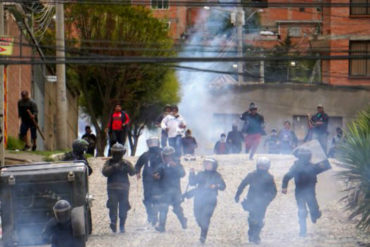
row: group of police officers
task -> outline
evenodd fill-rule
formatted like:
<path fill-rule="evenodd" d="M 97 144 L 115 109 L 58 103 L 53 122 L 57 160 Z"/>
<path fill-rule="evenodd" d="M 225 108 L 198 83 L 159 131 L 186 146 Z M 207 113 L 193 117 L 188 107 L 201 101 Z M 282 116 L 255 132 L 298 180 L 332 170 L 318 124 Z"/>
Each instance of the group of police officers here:
<path fill-rule="evenodd" d="M 204 170 L 197 173 L 191 168 L 189 176 L 189 185 L 195 188 L 182 194 L 180 182 L 181 178 L 185 176 L 185 170 L 172 147 L 160 148 L 158 137 L 152 137 L 147 140 L 148 151 L 140 156 L 135 166 L 123 158 L 127 148 L 118 143 L 114 144 L 111 149 L 112 158 L 105 163 L 102 172 L 107 179 L 108 200 L 107 207 L 109 209 L 110 227 L 113 232 L 117 232 L 117 224 L 119 219 L 119 229 L 121 233 L 125 232 L 125 224 L 127 213 L 130 209 L 129 196 L 130 181 L 128 177 L 136 174 L 137 178 L 143 180 L 144 196 L 143 202 L 146 208 L 147 220 L 160 232 L 165 232 L 166 221 L 169 208 L 171 206 L 183 229 L 187 229 L 187 219 L 184 215 L 181 204 L 185 198 L 194 198 L 194 215 L 201 230 L 200 237 L 200 242 L 205 243 L 211 219 L 217 203 L 218 191 L 225 190 L 226 186 L 221 174 L 217 172 L 218 163 L 215 159 L 207 158 L 203 161 Z M 260 233 L 262 228 L 266 211 L 268 206 L 276 196 L 277 191 L 273 175 L 269 173 L 271 162 L 267 157 L 259 157 L 256 163 L 256 170 L 250 173 L 244 178 L 239 186 L 234 199 L 238 203 L 241 195 L 246 186 L 249 186 L 248 194 L 241 204 L 244 210 L 249 212 L 248 222 L 249 226 L 248 236 L 249 241 L 256 244 L 260 243 Z M 294 178 L 296 186 L 295 193 L 298 209 L 298 220 L 300 227 L 300 236 L 304 237 L 306 233 L 306 219 L 309 210 L 313 224 L 322 216 L 316 198 L 315 189 L 318 174 L 331 168 L 327 160 L 315 165 L 311 163 L 311 151 L 300 147 L 293 154 L 298 158 L 283 179 L 282 193 L 286 194 L 289 180 Z M 63 200 L 57 202 L 54 207 L 55 219 L 51 220 L 45 230 L 46 235 L 52 238 L 52 247 L 59 247 L 66 246 L 81 247 L 81 239 L 74 239 L 70 216 L 71 206 L 68 202 Z M 85 160 L 91 174 L 92 170 L 83 154 L 89 144 L 83 140 L 76 140 L 73 144 L 73 150 L 71 154 L 67 154 L 65 159 Z M 66 241 L 66 232 L 70 233 L 69 237 L 70 241 Z"/>

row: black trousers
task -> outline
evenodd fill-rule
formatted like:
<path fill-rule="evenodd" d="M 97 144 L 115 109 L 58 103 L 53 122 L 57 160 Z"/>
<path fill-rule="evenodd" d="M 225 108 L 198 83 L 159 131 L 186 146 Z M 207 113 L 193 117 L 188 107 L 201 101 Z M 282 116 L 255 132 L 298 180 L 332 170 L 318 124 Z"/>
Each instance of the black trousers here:
<path fill-rule="evenodd" d="M 143 178 L 143 184 L 144 198 L 143 202 L 146 210 L 147 216 L 147 220 L 154 225 L 156 224 L 158 220 L 158 216 L 155 213 L 154 203 L 152 187 L 152 182 L 150 181 L 145 181 Z"/>
<path fill-rule="evenodd" d="M 129 203 L 129 192 L 128 190 L 108 189 L 108 196 L 107 207 L 109 210 L 109 215 L 111 222 L 111 224 L 117 224 L 117 212 L 120 220 L 120 226 L 124 226 L 127 217 L 127 213 L 130 209 L 131 207 Z"/>
<path fill-rule="evenodd" d="M 308 189 L 302 190 L 296 190 L 295 195 L 298 208 L 298 215 L 301 233 L 305 233 L 306 231 L 306 220 L 308 213 L 307 207 L 308 207 L 310 214 L 311 218 L 313 221 L 320 217 L 321 213 L 319 209 L 319 206 L 316 198 L 315 187 L 313 187 Z"/>
<path fill-rule="evenodd" d="M 248 210 L 249 212 L 248 222 L 249 226 L 248 235 L 250 240 L 259 240 L 260 238 L 260 233 L 264 224 L 265 223 L 263 223 L 267 207 L 266 205 L 259 205 L 261 206 L 251 208 Z"/>
<path fill-rule="evenodd" d="M 194 198 L 194 213 L 196 220 L 197 223 L 201 229 L 201 238 L 206 238 L 208 231 L 210 223 L 211 218 L 214 212 L 215 208 L 217 204 L 217 199 L 212 198 L 210 199 L 200 198 L 199 196 Z"/>
<path fill-rule="evenodd" d="M 109 149 L 108 156 L 110 156 L 110 151 L 112 146 L 117 142 L 123 145 L 125 145 L 125 129 L 126 131 L 125 127 L 124 129 L 119 131 L 113 130 L 110 133 L 109 145 Z"/>

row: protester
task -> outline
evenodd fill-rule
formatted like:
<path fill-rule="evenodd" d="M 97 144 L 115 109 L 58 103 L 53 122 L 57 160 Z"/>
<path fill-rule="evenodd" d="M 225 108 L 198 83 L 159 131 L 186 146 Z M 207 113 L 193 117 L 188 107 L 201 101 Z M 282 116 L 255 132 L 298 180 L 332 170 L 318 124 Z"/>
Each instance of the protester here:
<path fill-rule="evenodd" d="M 220 137 L 220 140 L 216 142 L 215 146 L 214 147 L 214 153 L 217 154 L 228 154 L 229 152 L 229 146 L 227 142 L 226 141 L 226 136 L 223 132 Z"/>
<path fill-rule="evenodd" d="M 242 152 L 241 151 L 242 147 L 242 143 L 244 139 L 242 132 L 239 131 L 237 125 L 233 124 L 232 127 L 232 131 L 229 132 L 227 136 L 226 142 L 227 142 L 230 148 L 230 153 L 234 153 L 234 154 Z"/>
<path fill-rule="evenodd" d="M 184 155 L 193 155 L 195 154 L 195 150 L 197 147 L 197 143 L 196 139 L 192 136 L 192 133 L 190 129 L 188 129 L 185 133 L 185 137 L 182 138 L 182 142 L 183 152 Z"/>
<path fill-rule="evenodd" d="M 42 238 L 47 241 L 51 243 L 51 247 L 85 247 L 85 239 L 84 235 L 78 236 L 74 230 L 72 223 L 71 214 L 72 206 L 68 201 L 64 200 L 58 200 L 53 207 L 54 217 L 48 221 L 46 226 L 42 233 Z"/>
<path fill-rule="evenodd" d="M 162 194 L 161 211 L 159 217 L 159 225 L 155 229 L 160 232 L 164 232 L 166 223 L 168 209 L 169 205 L 173 207 L 173 211 L 177 217 L 180 222 L 183 229 L 187 229 L 187 218 L 185 218 L 181 205 L 182 201 L 182 195 L 180 182 L 181 178 L 185 176 L 185 172 L 183 167 L 180 162 L 177 158 L 174 148 L 170 147 L 165 147 L 162 152 L 163 164 L 161 174 L 161 182 Z"/>
<path fill-rule="evenodd" d="M 163 119 L 167 116 L 171 114 L 171 106 L 167 104 L 164 108 L 163 111 L 163 113 L 157 118 L 156 122 L 156 126 L 159 128 L 161 128 L 161 123 Z M 166 146 L 167 146 L 168 135 L 166 130 L 165 129 L 161 129 L 161 146 L 162 148 Z"/>
<path fill-rule="evenodd" d="M 300 232 L 299 235 L 303 237 L 306 236 L 307 229 L 306 224 L 307 210 L 307 206 L 308 206 L 310 213 L 312 223 L 316 223 L 321 216 L 321 212 L 316 198 L 316 191 L 315 191 L 317 180 L 317 175 L 321 173 L 326 170 L 330 169 L 330 164 L 326 161 L 322 162 L 319 164 L 314 165 L 310 162 L 312 154 L 310 150 L 302 148 L 298 148 L 294 154 L 298 160 L 293 164 L 288 173 L 284 175 L 282 186 L 282 193 L 285 194 L 287 193 L 287 189 L 288 183 L 290 179 L 294 178 L 295 184 L 295 196 L 298 208 L 298 216 L 300 228 Z"/>
<path fill-rule="evenodd" d="M 261 140 L 261 136 L 265 134 L 264 127 L 264 117 L 261 115 L 257 113 L 258 108 L 256 104 L 252 102 L 249 106 L 249 110 L 243 113 L 240 119 L 244 121 L 244 124 L 242 132 L 246 135 L 245 139 L 246 153 L 250 152 L 249 159 L 252 160 L 255 153 Z"/>
<path fill-rule="evenodd" d="M 264 147 L 266 148 L 267 146 L 267 152 L 270 154 L 278 154 L 279 152 L 279 137 L 278 137 L 276 129 L 272 129 L 271 132 L 272 133 L 268 136 L 267 137 L 264 143 Z"/>
<path fill-rule="evenodd" d="M 320 103 L 317 107 L 317 113 L 311 117 L 308 115 L 309 122 L 308 120 L 308 122 L 311 133 L 310 137 L 306 138 L 307 139 L 317 139 L 320 143 L 325 153 L 327 152 L 327 140 L 328 130 L 327 132 L 328 126 L 329 117 L 324 111 L 324 107 Z"/>
<path fill-rule="evenodd" d="M 338 127 L 336 129 L 336 134 L 333 138 L 331 144 L 332 145 L 329 151 L 328 157 L 335 157 L 335 155 L 337 151 L 339 144 L 343 142 L 344 139 L 343 132 L 342 128 Z"/>
<path fill-rule="evenodd" d="M 260 233 L 263 226 L 263 222 L 267 208 L 268 206 L 275 197 L 277 193 L 277 191 L 273 176 L 268 172 L 271 165 L 271 161 L 265 157 L 261 157 L 257 159 L 256 170 L 248 174 L 242 181 L 238 188 L 237 192 L 235 196 L 235 201 L 238 203 L 241 195 L 245 187 L 249 185 L 249 190 L 246 198 L 243 200 L 242 205 L 244 210 L 249 212 L 248 222 L 249 226 L 248 234 L 250 242 L 258 244 L 260 243 Z"/>
<path fill-rule="evenodd" d="M 127 113 L 123 111 L 121 106 L 120 104 L 116 104 L 114 108 L 114 112 L 112 113 L 107 127 L 105 131 L 109 133 L 110 138 L 109 143 L 110 141 L 109 156 L 110 154 L 110 150 L 111 148 L 116 142 L 121 144 L 124 145 L 126 140 L 125 141 L 126 135 L 126 127 L 130 121 L 130 119 Z"/>
<path fill-rule="evenodd" d="M 298 140 L 294 132 L 294 131 L 291 130 L 291 124 L 289 121 L 285 121 L 284 123 L 284 127 L 279 133 L 280 153 L 285 154 L 291 154 L 293 150 L 297 145 L 298 144 Z"/>
<path fill-rule="evenodd" d="M 86 140 L 88 143 L 89 144 L 87 149 L 86 153 L 92 155 L 93 157 L 95 153 L 96 141 L 96 137 L 92 132 L 91 128 L 88 124 L 85 128 L 85 133 L 82 137 L 82 139 Z"/>
<path fill-rule="evenodd" d="M 136 173 L 139 180 L 141 177 L 140 173 L 142 168 L 143 168 L 142 176 L 143 180 L 143 184 L 144 198 L 143 202 L 147 213 L 147 218 L 148 222 L 154 226 L 157 224 L 158 218 L 156 214 L 155 215 L 153 192 L 153 188 L 155 181 L 153 174 L 156 170 L 162 163 L 161 149 L 159 146 L 159 139 L 156 137 L 151 137 L 147 139 L 148 151 L 142 154 L 139 158 L 135 166 Z"/>
<path fill-rule="evenodd" d="M 178 112 L 179 110 L 177 106 L 172 106 L 172 111 L 170 115 L 168 115 L 162 120 L 161 125 L 162 129 L 165 130 L 168 135 L 168 141 L 170 146 L 174 148 L 176 153 L 177 157 L 181 157 L 181 144 L 183 132 L 184 132 L 186 128 L 186 124 L 184 119 L 183 118 Z"/>
<path fill-rule="evenodd" d="M 38 108 L 36 104 L 30 97 L 28 91 L 22 91 L 21 94 L 21 98 L 18 102 L 18 115 L 21 120 L 20 131 L 19 137 L 25 144 L 25 145 L 23 149 L 25 151 L 31 148 L 30 147 L 27 136 L 28 129 L 31 133 L 32 148 L 32 151 L 35 151 L 37 147 L 36 140 L 37 142 L 37 127 L 33 121 L 37 122 L 38 120 L 37 116 L 38 112 Z"/>
<path fill-rule="evenodd" d="M 134 168 L 131 163 L 123 158 L 123 156 L 126 152 L 126 148 L 122 144 L 116 143 L 111 147 L 112 158 L 107 161 L 104 165 L 102 172 L 105 177 L 107 177 L 107 187 L 108 197 L 107 206 L 109 210 L 110 226 L 111 230 L 115 233 L 117 230 L 117 211 L 119 211 L 119 224 L 120 232 L 123 233 L 125 232 L 125 225 L 127 214 L 131 207 L 129 201 L 129 192 L 130 184 L 129 180 L 128 175 L 132 176 L 136 173 Z"/>
<path fill-rule="evenodd" d="M 220 173 L 217 172 L 218 162 L 214 159 L 205 159 L 203 163 L 204 171 L 195 174 L 194 168 L 191 171 L 189 177 L 189 185 L 197 187 L 191 192 L 187 192 L 186 197 L 188 198 L 194 195 L 194 215 L 196 219 L 197 223 L 201 229 L 200 240 L 203 244 L 206 240 L 209 228 L 211 218 L 217 204 L 217 200 L 218 190 L 223 191 L 226 187 L 225 183 Z"/>

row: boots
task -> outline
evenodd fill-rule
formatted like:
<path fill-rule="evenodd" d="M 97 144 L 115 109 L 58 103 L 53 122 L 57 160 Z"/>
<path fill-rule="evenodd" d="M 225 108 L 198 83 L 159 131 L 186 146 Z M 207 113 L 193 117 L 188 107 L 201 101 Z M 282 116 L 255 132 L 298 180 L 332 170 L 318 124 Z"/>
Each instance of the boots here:
<path fill-rule="evenodd" d="M 306 218 L 299 218 L 300 231 L 299 236 L 301 237 L 305 237 L 307 232 L 306 222 Z"/>
<path fill-rule="evenodd" d="M 121 219 L 120 217 L 120 226 L 119 224 L 120 228 L 120 233 L 124 233 L 125 231 L 125 225 L 126 217 L 122 217 Z"/>
<path fill-rule="evenodd" d="M 205 243 L 207 237 L 208 229 L 206 228 L 201 228 L 200 242 L 203 244 Z"/>
<path fill-rule="evenodd" d="M 117 228 L 116 223 L 112 223 L 110 224 L 110 228 L 114 234 L 115 233 L 117 232 Z"/>

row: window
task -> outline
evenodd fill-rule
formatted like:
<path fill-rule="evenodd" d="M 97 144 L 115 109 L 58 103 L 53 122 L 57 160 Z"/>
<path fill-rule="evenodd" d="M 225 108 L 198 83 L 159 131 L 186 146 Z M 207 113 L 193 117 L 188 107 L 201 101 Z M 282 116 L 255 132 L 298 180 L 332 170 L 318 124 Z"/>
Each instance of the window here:
<path fill-rule="evenodd" d="M 350 13 L 352 15 L 370 15 L 370 0 L 351 0 Z M 360 4 L 364 6 L 357 6 L 354 4 Z"/>
<path fill-rule="evenodd" d="M 349 62 L 349 75 L 352 76 L 357 77 L 355 76 L 362 77 L 369 77 L 370 75 L 370 60 L 369 58 L 365 59 L 366 58 L 362 59 L 350 59 Z M 370 55 L 370 41 L 350 41 L 350 55 Z"/>
<path fill-rule="evenodd" d="M 301 35 L 301 28 L 299 27 L 290 27 L 288 30 L 288 35 L 291 37 L 300 37 Z"/>
<path fill-rule="evenodd" d="M 169 0 L 151 0 L 151 7 L 154 9 L 168 9 L 169 5 Z"/>

